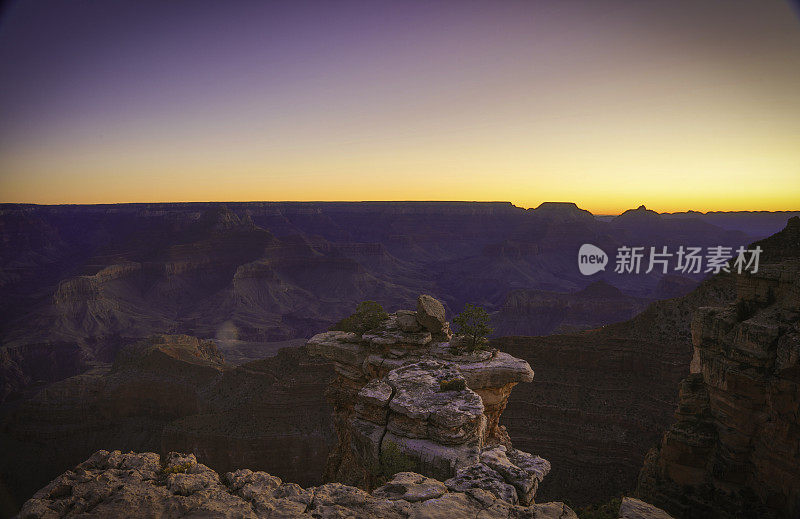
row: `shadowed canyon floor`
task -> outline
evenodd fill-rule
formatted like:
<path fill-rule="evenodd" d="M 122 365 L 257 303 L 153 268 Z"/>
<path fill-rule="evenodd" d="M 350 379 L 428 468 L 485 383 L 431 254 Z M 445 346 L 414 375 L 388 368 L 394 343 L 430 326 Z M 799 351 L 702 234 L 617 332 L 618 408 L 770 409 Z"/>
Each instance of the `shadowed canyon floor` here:
<path fill-rule="evenodd" d="M 271 358 L 235 366 L 224 363 L 214 344 L 186 336 L 156 336 L 122 349 L 112 367 L 101 367 L 50 385 L 28 400 L 6 408 L 0 436 L 4 451 L 0 461 L 2 487 L 8 492 L 5 510 L 13 509 L 48 480 L 100 448 L 131 450 L 148 450 L 165 454 L 173 449 L 196 453 L 204 462 L 222 472 L 244 466 L 257 470 L 266 470 L 305 485 L 320 483 L 322 471 L 333 439 L 330 411 L 324 399 L 324 386 L 334 373 L 330 366 L 306 355 L 304 349 L 290 348 Z"/>

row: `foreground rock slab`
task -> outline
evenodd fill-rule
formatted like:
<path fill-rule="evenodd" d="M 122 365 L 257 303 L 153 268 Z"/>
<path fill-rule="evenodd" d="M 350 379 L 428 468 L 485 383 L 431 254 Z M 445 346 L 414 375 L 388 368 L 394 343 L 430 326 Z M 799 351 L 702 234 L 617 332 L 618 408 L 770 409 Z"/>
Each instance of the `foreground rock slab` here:
<path fill-rule="evenodd" d="M 248 519 L 306 517 L 329 518 L 478 518 L 577 519 L 576 514 L 564 504 L 557 502 L 520 506 L 498 499 L 488 492 L 475 488 L 462 492 L 448 490 L 442 482 L 411 472 L 399 473 L 371 494 L 357 488 L 336 483 L 304 488 L 266 473 L 241 469 L 221 476 L 196 460 L 193 454 L 170 453 L 164 460 L 154 453 L 129 453 L 98 451 L 85 462 L 66 472 L 36 493 L 22 508 L 18 517 L 25 519 L 41 519 L 79 517 L 107 517 L 122 518 L 157 517 L 162 518 L 195 517 L 242 518 Z"/>

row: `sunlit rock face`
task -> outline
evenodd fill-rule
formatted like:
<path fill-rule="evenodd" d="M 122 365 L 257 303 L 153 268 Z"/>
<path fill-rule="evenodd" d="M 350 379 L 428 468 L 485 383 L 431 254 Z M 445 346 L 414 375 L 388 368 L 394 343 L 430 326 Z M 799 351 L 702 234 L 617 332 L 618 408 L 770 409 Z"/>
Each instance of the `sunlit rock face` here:
<path fill-rule="evenodd" d="M 511 503 L 532 504 L 538 484 L 551 468 L 548 461 L 512 448 L 509 437 L 499 421 L 513 387 L 520 382 L 531 382 L 534 374 L 527 362 L 496 350 L 480 350 L 469 353 L 456 353 L 449 342 L 452 338 L 443 305 L 431 296 L 421 295 L 415 312 L 402 310 L 392 314 L 377 327 L 362 334 L 343 331 L 331 331 L 316 335 L 307 344 L 308 351 L 332 361 L 337 377 L 329 388 L 328 397 L 333 406 L 338 442 L 328 461 L 326 478 L 368 488 L 375 487 L 377 472 L 387 452 L 405 457 L 421 473 L 444 480 L 451 489 L 481 488 Z"/>
<path fill-rule="evenodd" d="M 793 218 L 783 232 L 761 242 L 770 261 L 755 274 L 744 274 L 737 277 L 737 301 L 729 306 L 700 308 L 692 323 L 694 353 L 690 375 L 681 383 L 676 421 L 665 434 L 659 447 L 650 452 L 640 476 L 638 490 L 640 495 L 680 517 L 796 517 L 800 516 L 800 378 L 800 258 L 800 220 Z"/>

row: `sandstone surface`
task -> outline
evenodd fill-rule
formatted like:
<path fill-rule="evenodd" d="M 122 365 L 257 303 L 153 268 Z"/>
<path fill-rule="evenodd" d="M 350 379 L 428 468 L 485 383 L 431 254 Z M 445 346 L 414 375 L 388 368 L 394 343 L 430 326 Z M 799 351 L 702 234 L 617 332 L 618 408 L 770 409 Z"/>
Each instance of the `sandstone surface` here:
<path fill-rule="evenodd" d="M 479 517 L 483 519 L 578 519 L 567 505 L 556 502 L 518 506 L 502 500 L 478 488 L 471 488 L 463 492 L 450 490 L 440 482 L 415 473 L 399 473 L 371 494 L 357 488 L 336 483 L 307 488 L 280 479 L 267 473 L 241 469 L 220 475 L 196 460 L 195 456 L 172 452 L 163 458 L 154 453 L 129 453 L 98 451 L 87 460 L 63 474 L 37 492 L 21 509 L 19 519 L 50 519 L 75 517 L 158 518 L 199 517 L 244 518 L 248 519 L 304 517 L 327 518 L 370 518 L 405 519 Z"/>

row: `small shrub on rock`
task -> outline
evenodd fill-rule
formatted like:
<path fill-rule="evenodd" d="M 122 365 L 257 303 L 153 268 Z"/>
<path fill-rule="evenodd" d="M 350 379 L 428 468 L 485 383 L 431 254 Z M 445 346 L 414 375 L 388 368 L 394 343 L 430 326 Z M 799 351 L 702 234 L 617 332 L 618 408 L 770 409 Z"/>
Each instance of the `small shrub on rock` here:
<path fill-rule="evenodd" d="M 481 307 L 467 303 L 462 313 L 459 314 L 453 318 L 453 323 L 457 327 L 456 334 L 464 338 L 456 342 L 460 349 L 464 349 L 469 352 L 487 349 L 487 337 L 493 330 L 488 326 L 489 320 L 489 314 Z"/>
<path fill-rule="evenodd" d="M 331 327 L 330 330 L 352 332 L 362 334 L 375 328 L 379 327 L 382 322 L 388 318 L 388 314 L 384 310 L 380 304 L 374 301 L 364 301 L 358 305 L 355 313 L 343 319 Z"/>

